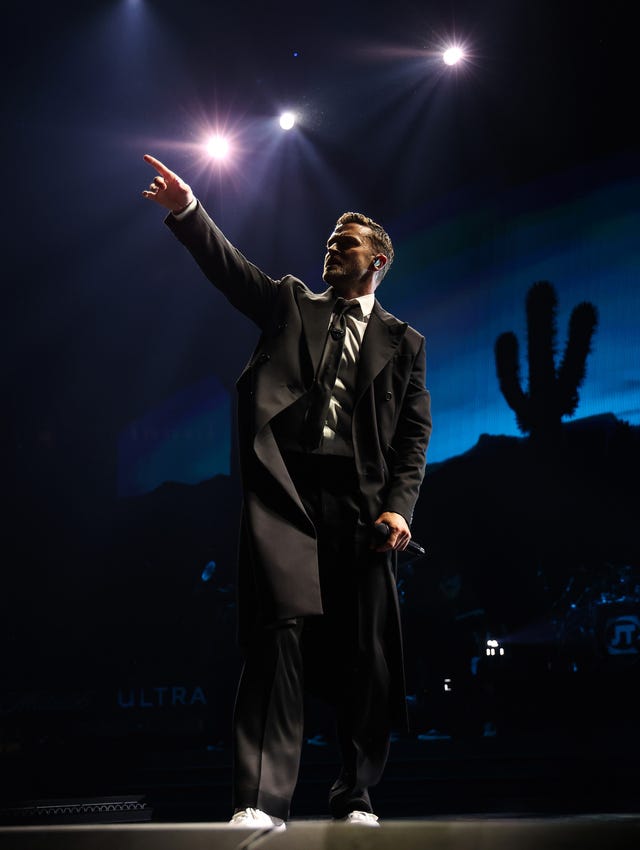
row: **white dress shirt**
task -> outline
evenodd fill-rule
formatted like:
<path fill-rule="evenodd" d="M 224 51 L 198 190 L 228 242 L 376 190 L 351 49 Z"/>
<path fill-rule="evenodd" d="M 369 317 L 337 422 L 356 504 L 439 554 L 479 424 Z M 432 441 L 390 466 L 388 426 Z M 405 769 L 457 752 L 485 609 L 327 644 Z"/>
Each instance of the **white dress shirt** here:
<path fill-rule="evenodd" d="M 375 297 L 373 293 L 357 297 L 363 315 L 359 317 L 347 314 L 345 341 L 337 376 L 323 432 L 324 449 L 330 453 L 352 454 L 351 431 L 351 420 L 355 390 L 359 354 L 366 327 L 374 305 Z"/>

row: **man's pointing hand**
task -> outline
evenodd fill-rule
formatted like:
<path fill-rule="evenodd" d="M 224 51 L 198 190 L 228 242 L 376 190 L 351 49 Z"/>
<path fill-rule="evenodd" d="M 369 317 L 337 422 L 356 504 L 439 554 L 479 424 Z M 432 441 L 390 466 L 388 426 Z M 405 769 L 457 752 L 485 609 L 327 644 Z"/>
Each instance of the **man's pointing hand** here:
<path fill-rule="evenodd" d="M 177 213 L 184 209 L 193 200 L 194 196 L 190 186 L 183 181 L 180 177 L 169 169 L 161 161 L 146 153 L 143 159 L 159 172 L 150 184 L 148 189 L 142 191 L 142 195 L 146 198 L 150 199 L 172 212 Z"/>

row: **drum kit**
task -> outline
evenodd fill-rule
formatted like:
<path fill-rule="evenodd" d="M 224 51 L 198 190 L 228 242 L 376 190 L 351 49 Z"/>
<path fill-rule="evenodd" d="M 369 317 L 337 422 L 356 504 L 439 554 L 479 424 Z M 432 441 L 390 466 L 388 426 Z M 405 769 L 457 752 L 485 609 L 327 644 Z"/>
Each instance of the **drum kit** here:
<path fill-rule="evenodd" d="M 640 664 L 640 567 L 627 564 L 607 564 L 595 568 L 582 568 L 573 573 L 553 611 L 553 615 L 559 664 L 574 671 L 606 668 L 612 670 L 623 669 Z"/>

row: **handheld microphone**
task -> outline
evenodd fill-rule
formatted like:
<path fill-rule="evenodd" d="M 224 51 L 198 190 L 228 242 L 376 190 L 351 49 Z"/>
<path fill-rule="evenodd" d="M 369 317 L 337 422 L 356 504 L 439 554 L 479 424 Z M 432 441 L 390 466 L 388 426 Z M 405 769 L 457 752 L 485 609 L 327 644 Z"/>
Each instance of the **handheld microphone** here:
<path fill-rule="evenodd" d="M 383 522 L 373 525 L 373 542 L 377 545 L 384 543 L 390 535 L 391 530 L 388 524 Z M 416 541 L 412 539 L 409 542 L 405 551 L 421 556 L 426 555 L 426 550 Z"/>

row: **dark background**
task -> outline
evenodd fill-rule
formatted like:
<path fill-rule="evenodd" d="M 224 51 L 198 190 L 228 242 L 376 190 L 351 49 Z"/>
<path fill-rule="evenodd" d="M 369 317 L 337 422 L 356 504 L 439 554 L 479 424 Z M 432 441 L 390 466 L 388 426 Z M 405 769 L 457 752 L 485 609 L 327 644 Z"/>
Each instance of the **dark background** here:
<path fill-rule="evenodd" d="M 400 567 L 412 733 L 399 733 L 379 802 L 388 813 L 406 815 L 461 806 L 630 806 L 636 790 L 638 735 L 631 704 L 637 679 L 640 626 L 640 545 L 638 541 L 638 168 L 632 14 L 629 4 L 490 0 L 484 3 L 216 4 L 124 1 L 110 3 L 25 4 L 5 12 L 3 175 L 3 451 L 6 503 L 3 538 L 0 742 L 7 800 L 136 790 L 151 796 L 161 817 L 227 817 L 230 713 L 240 660 L 234 645 L 234 564 L 239 496 L 233 438 L 234 383 L 256 340 L 255 328 L 225 304 L 162 224 L 162 211 L 139 195 L 154 174 L 141 157 L 151 152 L 183 176 L 237 246 L 275 278 L 291 271 L 319 291 L 324 240 L 343 209 L 363 210 L 384 224 L 395 242 L 397 262 L 378 294 L 383 304 L 425 334 L 435 421 L 427 474 L 412 530 L 428 556 Z M 493 347 L 498 334 L 513 329 L 520 342 L 522 382 L 527 383 L 525 296 L 540 278 L 552 281 L 558 296 L 556 363 L 565 350 L 570 312 L 581 301 L 594 303 L 599 319 L 575 416 L 563 423 L 560 449 L 539 451 L 521 431 L 497 384 Z M 319 705 L 310 707 L 298 813 L 319 811 L 335 763 L 330 723 Z M 234 154 L 222 165 L 207 158 L 202 143 L 214 130 L 230 135 Z M 469 53 L 463 65 L 445 69 L 438 51 L 452 37 Z M 280 109 L 295 109 L 300 121 L 288 135 L 276 125 Z M 487 639 L 497 640 L 505 655 L 487 656 Z M 613 645 L 619 628 L 627 628 L 622 654 Z"/>

